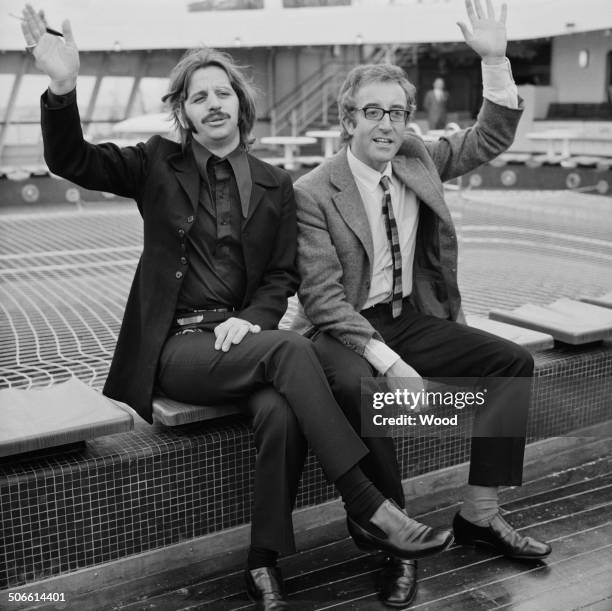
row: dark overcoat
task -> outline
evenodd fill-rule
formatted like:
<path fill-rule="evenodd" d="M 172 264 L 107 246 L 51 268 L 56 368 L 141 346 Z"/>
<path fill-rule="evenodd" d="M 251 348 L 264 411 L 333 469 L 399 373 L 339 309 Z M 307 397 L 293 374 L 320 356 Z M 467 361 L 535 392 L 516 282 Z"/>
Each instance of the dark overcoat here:
<path fill-rule="evenodd" d="M 77 103 L 51 108 L 44 93 L 41 103 L 41 112 L 45 159 L 52 172 L 88 189 L 110 192 L 135 200 L 144 223 L 144 245 L 131 288 L 109 374 L 104 389 L 104 395 L 131 405 L 146 421 L 152 422 L 152 399 L 160 353 L 173 321 L 177 300 L 189 264 L 185 257 L 185 238 L 193 226 L 197 214 L 200 178 L 190 146 L 183 150 L 179 144 L 158 136 L 135 146 L 120 148 L 110 143 L 93 145 L 83 139 Z M 287 299 L 297 288 L 296 258 L 296 210 L 291 178 L 288 173 L 248 155 L 253 186 L 247 216 L 243 220 L 241 230 L 247 280 L 246 290 L 239 316 L 264 329 L 275 329 L 287 306 Z"/>

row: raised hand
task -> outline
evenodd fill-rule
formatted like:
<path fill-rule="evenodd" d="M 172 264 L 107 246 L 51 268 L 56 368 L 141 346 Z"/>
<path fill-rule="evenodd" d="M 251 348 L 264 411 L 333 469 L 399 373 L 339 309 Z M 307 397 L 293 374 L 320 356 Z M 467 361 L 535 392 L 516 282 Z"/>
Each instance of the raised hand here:
<path fill-rule="evenodd" d="M 479 0 L 465 0 L 468 17 L 471 23 L 472 32 L 464 22 L 457 22 L 466 42 L 484 61 L 494 61 L 498 62 L 505 57 L 507 44 L 506 27 L 507 5 L 502 3 L 499 20 L 496 20 L 492 0 L 486 0 L 486 16 Z"/>
<path fill-rule="evenodd" d="M 37 68 L 49 76 L 51 80 L 51 88 L 54 93 L 60 94 L 67 93 L 75 86 L 80 64 L 78 50 L 76 46 L 69 21 L 65 20 L 62 24 L 63 38 L 46 32 L 46 23 L 43 11 L 37 12 L 27 3 L 22 12 L 23 19 L 21 25 L 27 47 L 31 48 Z"/>

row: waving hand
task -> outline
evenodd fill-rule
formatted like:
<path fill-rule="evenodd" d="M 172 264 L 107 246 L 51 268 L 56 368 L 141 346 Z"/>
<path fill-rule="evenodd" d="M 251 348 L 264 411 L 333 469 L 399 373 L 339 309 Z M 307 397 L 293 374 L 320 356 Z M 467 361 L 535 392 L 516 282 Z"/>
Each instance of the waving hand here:
<path fill-rule="evenodd" d="M 472 27 L 471 31 L 463 21 L 457 24 L 461 30 L 467 44 L 486 61 L 500 61 L 505 57 L 507 44 L 506 27 L 507 5 L 502 3 L 499 20 L 496 20 L 492 0 L 486 0 L 486 15 L 479 0 L 466 0 L 466 11 Z"/>
<path fill-rule="evenodd" d="M 36 65 L 39 69 L 51 78 L 51 88 L 54 93 L 62 94 L 74 88 L 80 65 L 78 52 L 69 21 L 65 20 L 62 25 L 63 38 L 46 32 L 46 23 L 43 11 L 37 12 L 27 3 L 22 13 L 23 20 L 21 25 L 27 47 L 32 49 Z"/>

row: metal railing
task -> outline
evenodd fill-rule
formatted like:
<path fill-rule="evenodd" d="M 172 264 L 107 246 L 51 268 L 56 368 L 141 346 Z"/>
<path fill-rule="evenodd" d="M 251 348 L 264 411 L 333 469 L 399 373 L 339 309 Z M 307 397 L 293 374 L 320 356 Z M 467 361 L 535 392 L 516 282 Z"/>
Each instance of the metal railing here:
<path fill-rule="evenodd" d="M 336 61 L 325 64 L 319 71 L 305 79 L 291 92 L 279 100 L 269 111 L 271 130 L 272 135 L 296 135 L 320 116 L 323 123 L 327 123 L 327 115 L 330 104 L 334 101 L 340 82 L 348 70 L 348 65 Z"/>
<path fill-rule="evenodd" d="M 271 135 L 298 135 L 315 122 L 329 124 L 328 115 L 331 105 L 335 103 L 340 85 L 354 64 L 350 62 L 340 61 L 331 61 L 324 65 L 320 70 L 306 78 L 291 92 L 279 100 L 267 113 L 270 117 Z M 383 61 L 388 57 L 388 48 L 378 48 L 366 59 L 367 63 L 375 63 Z"/>

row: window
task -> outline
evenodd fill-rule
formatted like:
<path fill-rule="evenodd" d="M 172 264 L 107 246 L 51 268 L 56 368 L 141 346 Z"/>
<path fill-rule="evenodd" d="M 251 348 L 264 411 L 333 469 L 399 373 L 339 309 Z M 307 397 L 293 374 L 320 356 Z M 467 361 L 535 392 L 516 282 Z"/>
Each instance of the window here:
<path fill-rule="evenodd" d="M 207 11 L 234 10 L 239 10 L 262 9 L 264 5 L 264 0 L 199 0 L 199 1 L 188 3 L 188 11 L 192 12 Z"/>
<path fill-rule="evenodd" d="M 284 8 L 318 7 L 339 6 L 350 6 L 353 0 L 283 0 L 282 3 Z"/>

